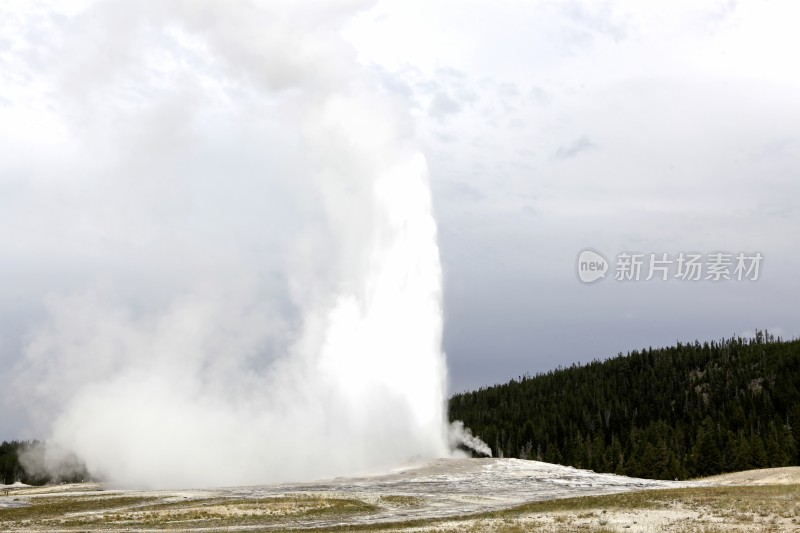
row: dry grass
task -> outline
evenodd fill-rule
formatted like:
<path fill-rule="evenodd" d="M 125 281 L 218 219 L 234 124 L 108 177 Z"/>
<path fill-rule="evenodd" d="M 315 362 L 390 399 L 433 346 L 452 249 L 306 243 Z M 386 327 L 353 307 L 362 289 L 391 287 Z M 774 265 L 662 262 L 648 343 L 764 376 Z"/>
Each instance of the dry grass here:
<path fill-rule="evenodd" d="M 597 533 L 612 532 L 657 531 L 666 530 L 681 533 L 711 533 L 739 531 L 749 533 L 753 531 L 800 531 L 800 485 L 776 486 L 729 486 L 655 490 L 534 502 L 505 510 L 455 518 L 429 521 L 412 521 L 321 529 L 321 531 L 419 531 L 432 532 L 485 531 L 505 533 L 528 531 L 573 531 Z M 654 523 L 651 518 L 658 514 L 661 520 Z"/>
<path fill-rule="evenodd" d="M 0 531 L 37 530 L 181 529 L 220 528 L 257 530 L 289 530 L 313 527 L 317 531 L 486 531 L 512 533 L 531 530 L 592 532 L 665 530 L 678 532 L 779 531 L 800 530 L 800 485 L 766 485 L 762 486 L 725 486 L 655 490 L 534 502 L 505 510 L 459 517 L 370 523 L 371 519 L 426 505 L 424 496 L 382 495 L 367 502 L 353 497 L 329 497 L 317 495 L 288 495 L 267 498 L 195 497 L 165 500 L 159 496 L 83 495 L 55 495 L 31 497 L 27 507 L 0 509 Z"/>
<path fill-rule="evenodd" d="M 27 529 L 57 529 L 96 530 L 123 528 L 129 529 L 144 528 L 168 529 L 179 526 L 188 529 L 207 527 L 227 527 L 282 524 L 289 527 L 333 517 L 344 518 L 373 511 L 375 506 L 355 499 L 339 498 L 323 498 L 303 495 L 297 496 L 254 499 L 192 499 L 175 502 L 159 502 L 156 498 L 134 497 L 96 497 L 89 499 L 64 496 L 32 499 L 30 506 L 11 509 L 0 509 L 0 530 Z"/>

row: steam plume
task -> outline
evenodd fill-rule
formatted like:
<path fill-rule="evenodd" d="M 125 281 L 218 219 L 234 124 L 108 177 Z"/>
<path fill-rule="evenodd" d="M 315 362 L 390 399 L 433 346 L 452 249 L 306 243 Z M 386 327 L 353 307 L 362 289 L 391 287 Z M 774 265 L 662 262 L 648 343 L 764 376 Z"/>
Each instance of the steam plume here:
<path fill-rule="evenodd" d="M 449 427 L 449 437 L 451 448 L 455 449 L 458 445 L 463 446 L 481 455 L 488 457 L 492 457 L 492 450 L 485 442 L 478 437 L 472 434 L 470 428 L 465 427 L 462 421 L 452 421 Z"/>
<path fill-rule="evenodd" d="M 440 457 L 450 453 L 445 410 L 445 364 L 441 349 L 441 272 L 425 160 L 413 143 L 413 124 L 401 105 L 356 60 L 337 32 L 356 4 L 216 2 L 94 3 L 84 10 L 30 18 L 26 24 L 47 26 L 48 41 L 28 44 L 40 68 L 29 104 L 50 127 L 18 152 L 37 182 L 38 219 L 18 219 L 28 247 L 49 252 L 60 261 L 80 263 L 87 275 L 65 281 L 45 298 L 46 319 L 33 332 L 16 375 L 15 398 L 24 400 L 35 430 L 45 431 L 56 449 L 76 453 L 92 474 L 124 484 L 153 487 L 244 484 L 325 477 L 384 467 L 415 457 Z M 458 425 L 456 439 L 485 453 L 475 438 Z"/>

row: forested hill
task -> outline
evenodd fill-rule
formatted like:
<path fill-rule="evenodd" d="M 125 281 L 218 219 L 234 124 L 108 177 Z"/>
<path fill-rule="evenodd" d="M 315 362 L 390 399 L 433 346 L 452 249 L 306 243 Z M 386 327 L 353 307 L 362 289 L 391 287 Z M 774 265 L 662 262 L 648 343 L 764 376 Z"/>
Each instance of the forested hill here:
<path fill-rule="evenodd" d="M 496 456 L 527 458 L 607 472 L 661 479 L 685 478 L 746 469 L 800 464 L 800 340 L 784 341 L 758 331 L 754 339 L 734 339 L 636 351 L 607 360 L 577 365 L 451 397 L 449 405 L 450 420 L 461 420 L 486 442 Z"/>

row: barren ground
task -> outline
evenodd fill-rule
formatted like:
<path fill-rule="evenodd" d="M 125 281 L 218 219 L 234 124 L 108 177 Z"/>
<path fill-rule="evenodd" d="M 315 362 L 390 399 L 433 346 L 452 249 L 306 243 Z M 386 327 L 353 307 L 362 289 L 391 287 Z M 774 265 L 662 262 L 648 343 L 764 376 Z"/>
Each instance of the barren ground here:
<path fill-rule="evenodd" d="M 800 467 L 743 472 L 688 482 L 655 481 L 603 474 L 532 461 L 509 459 L 443 459 L 408 466 L 380 475 L 305 483 L 247 487 L 155 491 L 149 490 L 120 490 L 95 484 L 76 484 L 40 487 L 9 487 L 9 496 L 0 495 L 0 531 L 167 531 L 253 531 L 309 528 L 430 531 L 526 531 L 532 529 L 548 531 L 800 531 Z"/>

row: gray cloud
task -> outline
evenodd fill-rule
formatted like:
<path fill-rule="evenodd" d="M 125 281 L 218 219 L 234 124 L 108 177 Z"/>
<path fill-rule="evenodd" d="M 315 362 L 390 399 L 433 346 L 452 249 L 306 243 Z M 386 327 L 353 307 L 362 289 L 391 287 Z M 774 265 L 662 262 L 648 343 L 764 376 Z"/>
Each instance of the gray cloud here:
<path fill-rule="evenodd" d="M 582 28 L 611 39 L 618 40 L 624 39 L 627 34 L 625 24 L 618 19 L 610 4 L 604 3 L 593 3 L 572 1 L 561 4 L 561 9 L 567 20 Z"/>
<path fill-rule="evenodd" d="M 532 86 L 528 92 L 528 97 L 533 101 L 538 104 L 544 105 L 550 102 L 551 97 L 549 93 L 544 89 L 538 86 Z"/>
<path fill-rule="evenodd" d="M 450 115 L 457 114 L 462 110 L 462 106 L 455 100 L 443 92 L 437 92 L 431 102 L 429 109 L 430 116 L 437 119 L 442 119 Z"/>
<path fill-rule="evenodd" d="M 554 154 L 554 158 L 561 160 L 571 159 L 579 155 L 597 148 L 597 145 L 585 136 L 581 136 L 570 143 L 557 149 Z"/>

